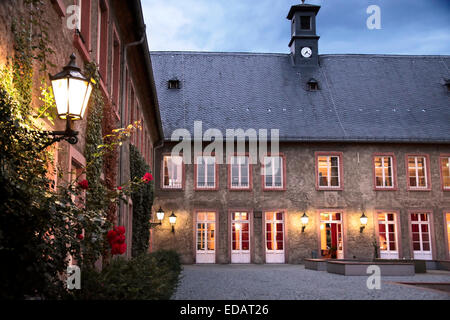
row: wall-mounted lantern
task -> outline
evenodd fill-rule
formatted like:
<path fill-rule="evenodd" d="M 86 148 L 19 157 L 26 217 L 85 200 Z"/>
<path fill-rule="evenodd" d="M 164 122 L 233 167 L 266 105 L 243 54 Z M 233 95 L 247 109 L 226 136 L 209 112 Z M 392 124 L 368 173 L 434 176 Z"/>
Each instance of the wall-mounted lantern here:
<path fill-rule="evenodd" d="M 164 218 L 165 213 L 162 209 L 161 206 L 156 213 L 157 218 L 158 222 L 150 222 L 151 226 L 153 226 L 162 225 L 162 221 Z"/>
<path fill-rule="evenodd" d="M 172 232 L 175 232 L 174 226 L 175 226 L 177 218 L 175 214 L 174 213 L 173 211 L 172 213 L 169 217 L 169 221 L 172 227 Z"/>
<path fill-rule="evenodd" d="M 366 217 L 364 212 L 363 212 L 361 217 L 360 218 L 361 225 L 360 228 L 360 233 L 362 233 L 366 226 L 368 222 L 368 220 L 367 215 Z"/>
<path fill-rule="evenodd" d="M 309 217 L 308 217 L 305 212 L 301 218 L 302 229 L 302 233 L 303 233 L 309 221 Z"/>
<path fill-rule="evenodd" d="M 65 140 L 71 144 L 76 144 L 78 141 L 78 132 L 72 129 L 72 120 L 80 120 L 84 117 L 91 94 L 93 89 L 91 80 L 87 78 L 81 73 L 81 69 L 75 64 L 76 56 L 72 53 L 69 64 L 65 66 L 61 72 L 53 76 L 49 75 L 51 82 L 58 114 L 60 119 L 66 120 L 66 127 L 65 131 L 51 131 L 45 132 L 54 138 L 44 146 L 44 148 L 58 141 Z"/>

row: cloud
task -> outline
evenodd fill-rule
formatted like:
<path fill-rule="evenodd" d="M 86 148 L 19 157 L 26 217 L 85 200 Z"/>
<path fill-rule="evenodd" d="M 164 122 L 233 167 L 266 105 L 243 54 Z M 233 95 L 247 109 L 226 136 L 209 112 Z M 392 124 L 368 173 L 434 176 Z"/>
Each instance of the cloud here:
<path fill-rule="evenodd" d="M 291 5 L 301 2 L 296 0 L 161 0 L 142 0 L 144 15 L 147 26 L 150 49 L 154 51 L 213 51 L 236 52 L 271 52 L 289 53 L 288 44 L 290 38 L 290 27 L 286 16 Z M 318 33 L 321 37 L 319 44 L 320 53 L 384 53 L 413 54 L 450 54 L 449 30 L 450 2 L 446 0 L 433 0 L 433 5 L 425 1 L 412 2 L 408 0 L 310 0 L 306 3 L 322 5 L 317 20 Z M 373 3 L 381 7 L 382 30 L 370 30 L 366 29 L 367 7 Z"/>

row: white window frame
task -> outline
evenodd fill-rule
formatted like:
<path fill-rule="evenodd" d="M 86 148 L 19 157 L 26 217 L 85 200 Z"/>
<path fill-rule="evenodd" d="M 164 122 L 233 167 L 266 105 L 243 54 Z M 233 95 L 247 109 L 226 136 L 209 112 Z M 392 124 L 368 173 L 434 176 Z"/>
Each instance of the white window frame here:
<path fill-rule="evenodd" d="M 384 221 L 377 220 L 378 222 L 378 238 L 380 239 L 380 233 L 379 225 L 382 224 L 385 226 L 386 244 L 387 242 L 388 249 L 386 250 L 382 250 L 381 247 L 381 241 L 380 244 L 380 253 L 382 251 L 386 253 L 391 253 L 395 254 L 396 252 L 398 255 L 398 239 L 397 224 L 397 220 L 396 213 L 392 212 L 378 212 L 377 215 L 377 219 L 378 217 L 380 215 L 384 215 L 385 219 Z M 390 225 L 394 225 L 394 235 L 395 241 L 391 241 L 390 237 L 389 226 Z M 395 242 L 395 244 L 396 250 L 391 250 L 390 246 L 390 242 Z M 388 220 L 388 216 L 389 214 L 393 214 L 394 220 L 392 221 Z"/>
<path fill-rule="evenodd" d="M 165 155 L 163 157 L 162 188 L 165 189 L 182 189 L 183 185 L 183 178 L 184 180 L 183 173 L 183 157 L 181 156 L 177 156 Z M 180 164 L 176 161 L 171 161 L 172 167 L 172 169 L 168 167 L 169 182 L 168 186 L 165 183 L 165 173 L 166 163 L 168 164 L 170 163 L 165 159 L 167 158 L 177 158 L 181 159 Z M 173 173 L 176 166 L 180 166 L 180 174 L 179 179 L 177 176 L 177 180 L 175 180 L 171 177 L 171 173 Z M 181 180 L 177 184 L 178 179 Z"/>
<path fill-rule="evenodd" d="M 250 220 L 249 213 L 246 211 L 234 211 L 230 214 L 232 214 L 231 219 L 231 224 L 235 226 L 235 231 L 239 236 L 238 235 L 239 240 L 238 245 L 238 249 L 233 249 L 233 236 L 233 230 L 231 227 L 231 247 L 232 253 L 249 253 L 250 251 L 250 244 L 251 246 L 250 237 Z M 242 248 L 243 237 L 242 236 L 243 231 L 242 230 L 242 225 L 247 223 L 248 227 L 248 242 L 249 242 L 247 251 Z M 245 220 L 240 217 L 242 217 L 242 213 L 245 213 L 247 215 L 247 219 Z M 239 214 L 239 218 L 237 220 L 236 217 L 237 214 Z M 239 229 L 238 227 L 237 229 L 236 225 L 240 225 Z M 233 214 L 235 215 L 235 219 L 233 219 Z"/>
<path fill-rule="evenodd" d="M 264 188 L 267 189 L 283 189 L 284 187 L 284 178 L 285 180 L 284 173 L 284 158 L 281 156 L 265 156 L 264 159 Z M 280 186 L 276 186 L 275 183 L 275 175 L 273 171 L 274 165 L 272 164 L 274 163 L 273 159 L 274 159 L 276 158 L 280 159 L 280 169 L 279 167 L 280 172 L 281 182 Z M 268 168 L 268 164 L 270 161 L 270 168 L 272 171 L 270 175 L 272 178 L 272 184 L 267 186 L 267 182 L 266 177 L 269 176 L 267 173 Z M 268 163 L 268 159 L 270 159 L 270 160 Z"/>
<path fill-rule="evenodd" d="M 432 253 L 432 245 L 431 224 L 430 222 L 431 216 L 429 213 L 425 212 L 414 212 L 410 213 L 411 224 L 410 229 L 411 227 L 411 240 L 413 247 L 413 252 L 426 253 Z M 420 246 L 420 250 L 414 250 L 414 241 L 413 237 L 412 226 L 414 224 L 418 225 L 419 242 Z M 428 239 L 429 246 L 429 250 L 423 250 L 423 236 L 422 225 L 427 225 L 427 229 Z M 412 218 L 412 214 L 417 214 L 418 216 L 418 220 L 413 222 Z M 421 217 L 422 213 L 423 214 L 427 216 L 427 220 L 422 222 Z"/>
<path fill-rule="evenodd" d="M 408 166 L 407 171 L 408 169 L 408 180 L 410 184 L 410 180 L 411 176 L 409 175 L 409 171 L 410 169 L 414 169 L 415 173 L 416 186 L 411 186 L 413 185 L 409 184 L 409 188 L 412 189 L 428 189 L 428 180 L 427 169 L 428 171 L 427 164 L 427 157 L 425 156 L 408 156 L 408 160 L 407 162 Z M 418 165 L 418 159 L 420 158 L 424 159 L 424 164 L 423 168 L 425 181 L 425 186 L 419 186 L 419 175 L 418 173 L 420 168 Z M 410 167 L 409 162 L 409 158 L 414 158 L 415 162 L 413 167 Z"/>
<path fill-rule="evenodd" d="M 230 165 L 230 188 L 233 189 L 249 189 L 250 187 L 250 161 L 249 156 L 244 155 L 242 156 L 234 155 L 236 156 L 231 156 Z M 233 185 L 233 178 L 235 178 L 235 176 L 233 176 L 233 166 L 237 166 L 238 168 L 238 181 L 237 185 Z M 247 185 L 243 185 L 242 180 L 242 167 L 243 169 L 246 165 L 247 177 Z M 247 164 L 245 165 L 245 160 L 242 159 L 246 159 Z M 237 161 L 237 163 L 234 162 Z"/>
<path fill-rule="evenodd" d="M 217 179 L 216 172 L 217 160 L 215 156 L 197 156 L 196 159 L 197 160 L 195 166 L 196 164 L 196 188 L 199 189 L 215 189 L 217 186 Z M 208 167 L 211 163 L 208 161 L 212 159 L 213 161 L 213 166 L 214 164 L 213 172 L 213 176 L 214 180 L 213 185 L 208 185 Z M 199 185 L 200 179 L 199 181 L 200 167 L 201 164 L 204 165 L 204 166 L 203 172 L 205 181 L 202 181 L 206 184 L 202 186 Z"/>
<path fill-rule="evenodd" d="M 395 187 L 395 183 L 394 179 L 395 179 L 394 175 L 393 158 L 392 156 L 375 156 L 374 162 L 375 170 L 375 188 L 384 189 L 392 189 Z M 386 182 L 386 178 L 385 169 L 389 169 L 390 165 L 391 171 L 391 181 L 392 185 L 387 187 Z M 377 169 L 381 169 L 382 173 L 382 185 L 380 186 L 377 185 L 377 178 L 376 171 Z M 376 162 L 376 158 L 381 158 L 381 167 L 377 167 Z M 385 162 L 384 161 L 387 157 L 389 160 L 389 165 L 388 167 L 385 166 Z"/>
<path fill-rule="evenodd" d="M 318 187 L 321 188 L 341 188 L 341 176 L 340 172 L 341 168 L 340 169 L 341 164 L 340 157 L 339 155 L 318 155 L 317 158 L 317 167 Z M 332 186 L 331 183 L 332 178 L 331 173 L 331 158 L 334 158 L 333 157 L 337 158 L 337 162 L 338 184 L 337 186 Z M 327 184 L 326 186 L 319 184 L 321 183 L 320 174 L 320 168 L 327 168 Z M 320 163 L 319 158 L 321 158 L 323 157 L 327 158 L 327 165 L 325 166 L 321 166 Z"/>

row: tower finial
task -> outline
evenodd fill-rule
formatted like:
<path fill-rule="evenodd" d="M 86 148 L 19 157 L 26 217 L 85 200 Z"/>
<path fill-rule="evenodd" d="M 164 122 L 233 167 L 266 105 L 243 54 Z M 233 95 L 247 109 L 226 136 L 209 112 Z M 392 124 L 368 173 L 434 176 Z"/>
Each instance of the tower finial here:
<path fill-rule="evenodd" d="M 305 2 L 305 0 L 301 0 L 302 2 L 303 5 Z"/>

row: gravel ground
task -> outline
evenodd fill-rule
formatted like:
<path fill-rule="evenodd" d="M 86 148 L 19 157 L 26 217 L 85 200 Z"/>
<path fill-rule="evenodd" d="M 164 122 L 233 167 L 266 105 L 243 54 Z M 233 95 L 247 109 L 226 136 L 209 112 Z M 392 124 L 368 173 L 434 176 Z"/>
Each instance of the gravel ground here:
<path fill-rule="evenodd" d="M 418 274 L 412 277 L 382 277 L 381 290 L 369 290 L 366 285 L 367 277 L 363 276 L 343 276 L 322 271 L 306 270 L 303 265 L 185 265 L 181 277 L 180 284 L 172 299 L 181 300 L 308 300 L 353 299 L 372 300 L 376 299 L 391 300 L 402 299 L 429 300 L 433 299 L 444 300 L 450 300 L 450 294 L 437 291 L 390 283 L 394 281 L 411 282 L 450 282 L 450 272 L 432 272 L 425 274 Z"/>

